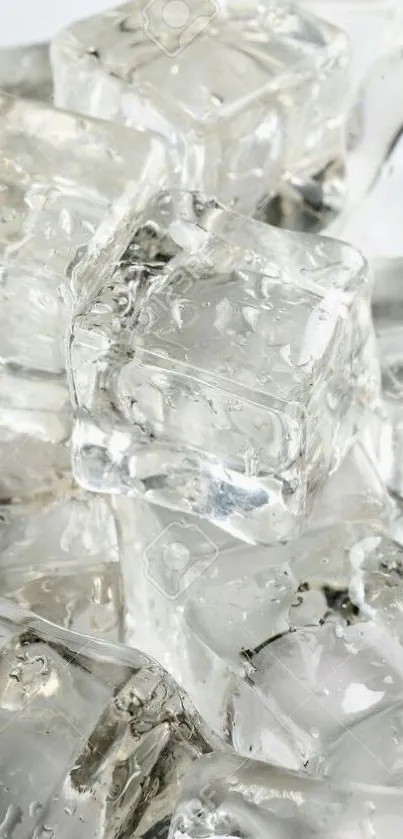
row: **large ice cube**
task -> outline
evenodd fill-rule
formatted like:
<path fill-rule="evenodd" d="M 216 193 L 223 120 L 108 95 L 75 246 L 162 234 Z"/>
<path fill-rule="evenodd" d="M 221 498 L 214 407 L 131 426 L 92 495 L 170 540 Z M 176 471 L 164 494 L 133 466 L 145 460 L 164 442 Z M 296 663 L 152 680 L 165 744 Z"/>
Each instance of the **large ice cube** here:
<path fill-rule="evenodd" d="M 287 2 L 268 0 L 252 6 L 245 0 L 230 0 L 225 3 L 203 0 L 182 7 L 182 18 L 178 4 L 134 1 L 74 24 L 54 38 L 52 52 L 56 104 L 147 130 L 156 130 L 170 142 L 180 187 L 205 191 L 241 212 L 252 213 L 264 199 L 278 191 L 280 184 L 293 176 L 308 180 L 342 154 L 342 128 L 348 76 L 348 52 L 346 35 L 320 19 Z"/>
<path fill-rule="evenodd" d="M 378 397 L 379 373 L 370 313 L 370 280 L 363 257 L 342 243 L 324 238 L 286 233 L 224 210 L 219 204 L 193 193 L 160 194 L 121 231 L 123 224 L 117 224 L 116 235 L 121 237 L 114 270 L 110 270 L 110 234 L 105 247 L 97 236 L 75 276 L 75 294 L 80 296 L 79 275 L 86 281 L 74 319 L 69 349 L 76 418 L 73 447 L 76 480 L 90 490 L 139 494 L 157 504 L 195 514 L 251 543 L 267 543 L 290 539 L 303 529 L 305 517 L 328 474 L 337 466 Z"/>

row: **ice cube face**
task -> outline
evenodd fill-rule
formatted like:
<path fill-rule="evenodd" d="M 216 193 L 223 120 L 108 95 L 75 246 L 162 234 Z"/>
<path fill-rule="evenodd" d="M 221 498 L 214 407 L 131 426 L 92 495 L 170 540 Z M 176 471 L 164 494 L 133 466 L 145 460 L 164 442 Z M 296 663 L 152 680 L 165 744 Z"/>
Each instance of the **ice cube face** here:
<path fill-rule="evenodd" d="M 31 492 L 37 468 L 37 489 L 52 485 L 55 471 L 63 472 L 66 459 L 64 444 L 70 433 L 71 419 L 65 376 L 63 346 L 69 306 L 62 293 L 66 288 L 66 270 L 74 254 L 90 240 L 112 202 L 123 192 L 131 178 L 137 179 L 136 196 L 140 203 L 162 184 L 167 176 L 165 152 L 158 139 L 53 109 L 42 104 L 0 96 L 0 273 L 1 277 L 0 306 L 0 447 L 2 498 Z M 37 446 L 43 450 L 40 458 Z"/>
<path fill-rule="evenodd" d="M 329 472 L 338 464 L 378 393 L 378 368 L 370 316 L 370 281 L 362 256 L 344 244 L 323 238 L 284 233 L 231 212 L 197 194 L 175 193 L 156 196 L 142 214 L 134 215 L 114 271 L 103 271 L 97 288 L 86 289 L 73 321 L 69 355 L 76 413 L 73 447 L 74 468 L 77 481 L 90 490 L 141 494 L 149 501 L 204 518 L 246 541 L 268 543 L 291 538 L 300 531 L 308 508 Z M 95 248 L 100 262 L 109 263 L 108 250 L 99 240 Z"/>
<path fill-rule="evenodd" d="M 49 497 L 43 496 L 29 503 L 14 504 L 0 507 L 0 585 L 3 596 L 42 617 L 68 629 L 113 641 L 123 641 L 124 604 L 119 559 L 119 548 L 115 517 L 106 498 L 85 493 L 72 486 L 65 485 L 63 494 L 59 485 L 59 496 Z"/>
<path fill-rule="evenodd" d="M 321 839 L 327 836 L 338 838 L 364 839 L 373 833 L 377 836 L 399 838 L 403 825 L 403 808 L 399 790 L 354 783 L 331 784 L 327 781 L 310 778 L 257 762 L 228 755 L 203 757 L 195 764 L 185 783 L 171 826 L 169 839 L 209 839 L 215 837 L 230 839 L 248 835 L 258 837 L 270 836 L 274 839 L 287 839 L 291 836 L 309 837 L 314 835 Z"/>
<path fill-rule="evenodd" d="M 113 835 L 129 834 L 137 838 L 158 830 L 158 836 L 165 836 L 180 784 L 193 759 L 212 750 L 205 728 L 175 684 L 161 668 L 141 653 L 117 645 L 92 641 L 33 617 L 3 600 L 1 604 L 0 635 L 0 759 L 2 783 L 0 790 L 0 815 L 2 827 L 9 829 L 17 839 L 27 839 L 32 836 L 42 839 L 52 833 L 64 838 L 96 836 L 105 839 Z"/>
<path fill-rule="evenodd" d="M 268 195 L 274 195 L 283 181 L 296 174 L 303 178 L 316 174 L 342 154 L 341 134 L 348 75 L 348 51 L 346 35 L 314 16 L 288 3 L 267 0 L 252 9 L 250 3 L 233 0 L 224 4 L 204 0 L 190 10 L 188 22 L 182 24 L 168 4 L 135 1 L 73 25 L 55 38 L 51 47 L 56 105 L 134 126 L 157 131 L 170 142 L 179 186 L 212 194 L 239 212 L 252 213 Z"/>

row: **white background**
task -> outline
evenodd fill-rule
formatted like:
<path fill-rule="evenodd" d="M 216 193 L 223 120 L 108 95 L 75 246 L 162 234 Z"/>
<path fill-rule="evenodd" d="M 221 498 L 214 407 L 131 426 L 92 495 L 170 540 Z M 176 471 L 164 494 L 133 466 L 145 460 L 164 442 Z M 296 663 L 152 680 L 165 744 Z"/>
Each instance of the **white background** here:
<path fill-rule="evenodd" d="M 32 43 L 48 39 L 61 28 L 74 20 L 117 5 L 124 0 L 96 0 L 0 0 L 0 46 L 11 46 Z"/>

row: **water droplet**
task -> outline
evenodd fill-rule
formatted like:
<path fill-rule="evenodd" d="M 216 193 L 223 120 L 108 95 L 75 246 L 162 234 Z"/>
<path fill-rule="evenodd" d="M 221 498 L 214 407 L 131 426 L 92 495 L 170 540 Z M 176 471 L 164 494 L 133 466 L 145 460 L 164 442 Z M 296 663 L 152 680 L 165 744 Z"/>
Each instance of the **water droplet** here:
<path fill-rule="evenodd" d="M 42 810 L 42 805 L 40 801 L 34 801 L 30 803 L 29 808 L 29 813 L 30 817 L 34 818 L 38 816 Z"/>

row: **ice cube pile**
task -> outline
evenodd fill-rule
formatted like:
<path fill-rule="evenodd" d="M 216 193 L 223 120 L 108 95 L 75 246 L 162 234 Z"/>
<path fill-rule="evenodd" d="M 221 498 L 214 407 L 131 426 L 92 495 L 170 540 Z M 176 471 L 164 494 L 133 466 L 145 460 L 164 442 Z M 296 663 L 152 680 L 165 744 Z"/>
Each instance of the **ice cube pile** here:
<path fill-rule="evenodd" d="M 402 839 L 403 823 L 403 267 L 401 188 L 403 181 L 403 6 L 395 0 L 133 0 L 108 12 L 75 23 L 47 44 L 0 52 L 0 760 L 0 837 L 6 839 L 311 839 Z"/>

